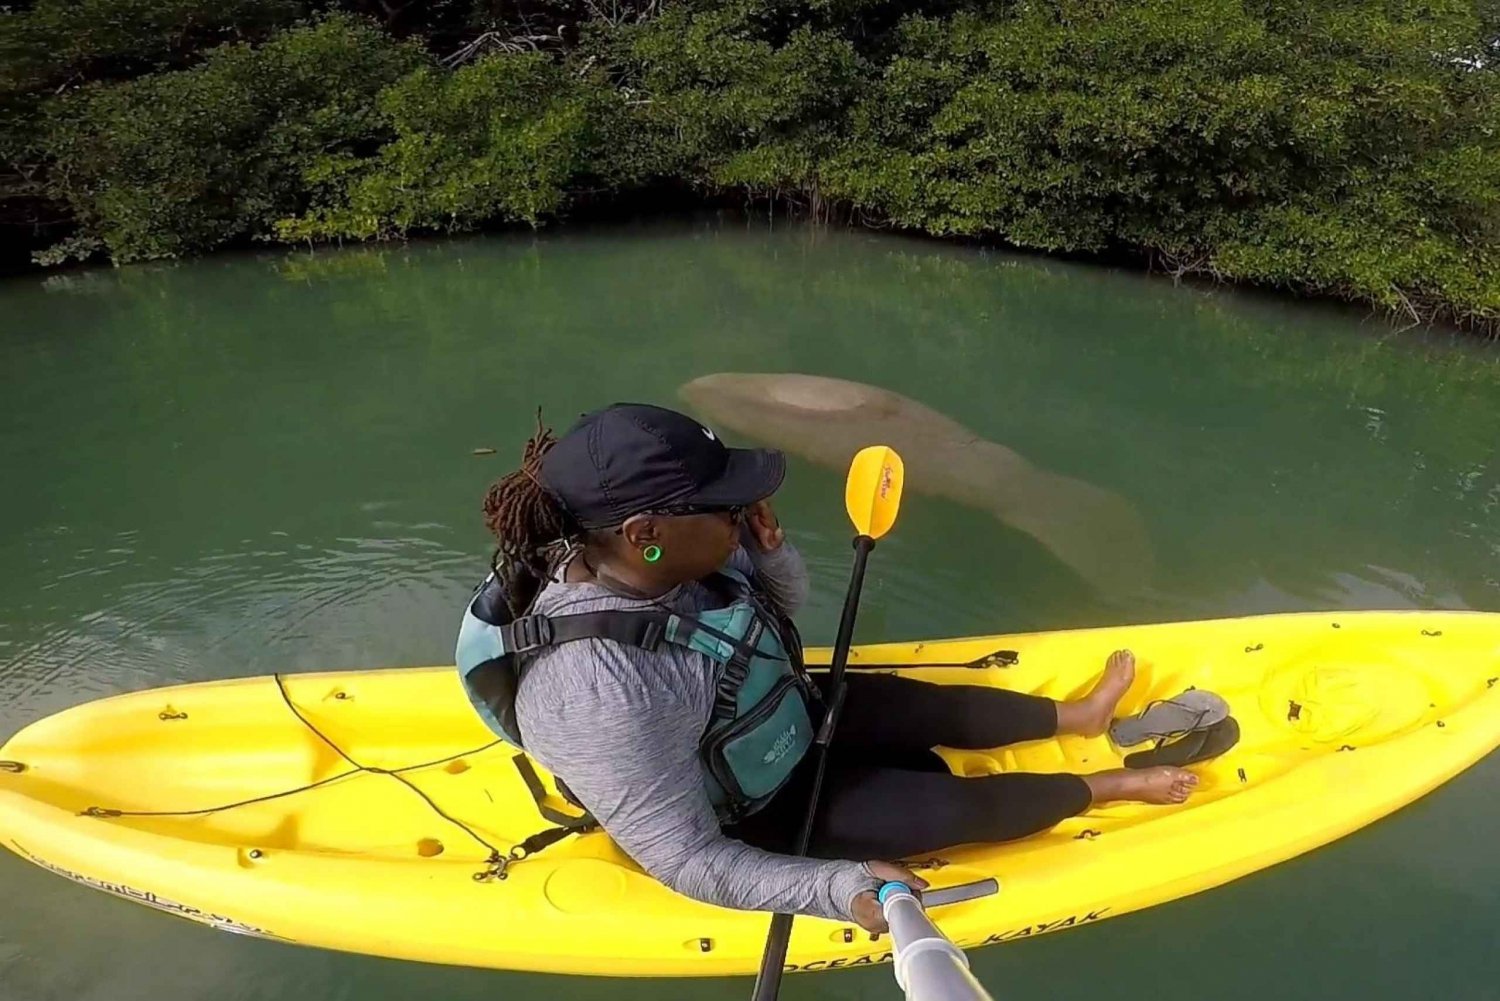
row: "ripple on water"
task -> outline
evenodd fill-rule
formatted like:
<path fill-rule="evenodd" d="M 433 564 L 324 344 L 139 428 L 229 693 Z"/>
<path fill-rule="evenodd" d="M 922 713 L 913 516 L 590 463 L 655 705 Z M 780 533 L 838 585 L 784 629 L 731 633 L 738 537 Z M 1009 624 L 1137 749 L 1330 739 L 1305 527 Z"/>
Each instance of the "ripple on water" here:
<path fill-rule="evenodd" d="M 460 604 L 484 562 L 474 554 L 458 552 L 420 534 L 380 539 L 351 535 L 305 549 L 273 548 L 251 541 L 235 551 L 212 551 L 168 573 L 97 589 L 92 600 L 101 607 L 81 612 L 59 603 L 30 619 L 41 623 L 39 631 L 13 630 L 0 647 L 0 724 L 7 734 L 31 721 L 83 701 L 141 688 L 274 671 L 392 666 L 402 663 L 451 663 L 453 634 Z M 406 623 L 402 640 L 391 643 L 391 623 Z M 52 583 L 89 571 L 82 568 L 59 575 Z"/>

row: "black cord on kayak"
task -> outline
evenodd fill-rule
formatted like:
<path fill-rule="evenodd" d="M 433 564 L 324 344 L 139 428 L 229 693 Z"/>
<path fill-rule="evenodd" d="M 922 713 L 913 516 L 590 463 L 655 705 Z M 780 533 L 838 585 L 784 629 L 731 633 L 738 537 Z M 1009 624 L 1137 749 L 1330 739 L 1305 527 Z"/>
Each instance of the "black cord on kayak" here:
<path fill-rule="evenodd" d="M 1012 649 L 1000 649 L 966 662 L 933 662 L 849 663 L 846 669 L 850 671 L 887 671 L 937 668 L 982 669 L 1014 667 L 1020 662 L 1020 653 Z"/>
<path fill-rule="evenodd" d="M 353 767 L 348 771 L 289 790 L 205 808 L 175 811 L 134 811 L 92 806 L 80 811 L 80 816 L 103 817 L 177 817 L 200 816 L 270 801 L 318 788 L 363 773 L 381 774 L 391 776 L 420 796 L 436 814 L 462 830 L 491 853 L 487 860 L 490 870 L 476 875 L 476 879 L 499 875 L 502 879 L 507 855 L 468 825 L 442 810 L 426 793 L 401 774 L 433 767 L 488 750 L 504 742 L 497 739 L 480 747 L 434 760 L 392 769 L 362 765 L 340 747 L 305 716 L 290 699 L 282 675 L 278 673 L 272 676 L 283 701 L 291 712 L 304 726 Z M 526 846 L 519 846 L 524 852 Z"/>
<path fill-rule="evenodd" d="M 360 769 L 353 769 L 308 785 L 263 796 L 205 808 L 187 810 L 165 811 L 137 811 L 91 806 L 80 812 L 80 815 L 97 817 L 184 817 L 206 815 L 231 809 L 275 800 L 324 786 L 360 773 Z"/>
<path fill-rule="evenodd" d="M 433 811 L 441 817 L 462 830 L 496 857 L 502 854 L 498 848 L 466 824 L 446 812 L 422 790 L 399 773 L 411 768 L 394 770 L 362 765 L 340 747 L 307 718 L 293 703 L 286 689 L 283 677 L 279 673 L 273 675 L 280 695 L 291 712 L 316 736 L 358 770 L 391 776 L 421 797 Z M 485 747 L 492 747 L 501 742 L 496 740 Z"/>

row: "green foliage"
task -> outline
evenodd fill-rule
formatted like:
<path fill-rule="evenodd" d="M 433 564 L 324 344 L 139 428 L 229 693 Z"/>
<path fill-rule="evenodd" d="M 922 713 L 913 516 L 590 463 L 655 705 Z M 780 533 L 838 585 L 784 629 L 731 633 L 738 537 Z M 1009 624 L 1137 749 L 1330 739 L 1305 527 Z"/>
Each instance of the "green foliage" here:
<path fill-rule="evenodd" d="M 564 207 L 572 187 L 606 163 L 611 122 L 617 117 L 621 101 L 607 86 L 569 72 L 545 55 L 492 55 L 451 73 L 429 66 L 418 70 L 386 89 L 378 98 L 379 113 L 395 137 L 370 157 L 343 152 L 318 155 L 305 170 L 306 181 L 318 191 L 313 210 L 283 221 L 277 231 L 283 239 L 388 237 L 417 229 L 459 230 L 492 220 L 537 222 Z"/>
<path fill-rule="evenodd" d="M 304 13 L 302 0 L 39 0 L 8 11 L 0 8 L 0 254 L 6 236 L 33 247 L 42 232 L 68 216 L 47 198 L 46 175 L 49 165 L 39 146 L 41 105 L 50 96 L 92 80 L 121 78 L 185 65 L 202 50 L 228 41 L 259 40 Z"/>
<path fill-rule="evenodd" d="M 855 97 L 865 69 L 852 43 L 835 32 L 799 24 L 787 30 L 779 45 L 757 35 L 758 20 L 765 11 L 755 4 L 736 4 L 696 15 L 689 6 L 673 8 L 639 34 L 628 56 L 650 103 L 642 106 L 642 119 L 671 146 L 666 158 L 694 180 L 722 186 L 737 185 L 757 192 L 815 187 L 819 162 L 835 149 L 837 126 Z"/>
<path fill-rule="evenodd" d="M 377 140 L 384 128 L 374 100 L 381 89 L 420 63 L 418 52 L 394 42 L 367 22 L 337 15 L 317 24 L 289 30 L 259 48 L 237 43 L 214 50 L 195 68 L 149 76 L 123 84 L 90 86 L 63 97 L 50 109 L 45 148 L 56 164 L 51 180 L 55 195 L 69 205 L 86 232 L 102 241 L 115 261 L 172 256 L 209 249 L 236 238 L 266 236 L 277 219 L 300 208 L 305 196 L 301 170 L 314 157 Z"/>
<path fill-rule="evenodd" d="M 1131 255 L 1177 274 L 1203 274 L 1344 297 L 1419 317 L 1500 326 L 1500 7 L 1470 0 L 1191 0 L 687 0 L 572 6 L 565 0 L 440 0 L 416 13 L 382 0 L 337 0 L 337 5 L 380 14 L 384 28 L 345 17 L 275 35 L 266 45 L 217 48 L 200 63 L 54 98 L 41 148 L 51 189 L 78 221 L 75 249 L 102 243 L 116 260 L 192 252 L 244 237 L 365 238 L 520 221 L 538 225 L 584 198 L 625 197 L 646 181 L 686 182 L 711 195 L 744 194 L 927 233 L 997 239 L 1040 250 Z M 5 77 L 35 82 L 175 66 L 215 31 L 262 32 L 302 1 L 42 0 L 32 13 L 0 21 L 0 50 L 21 54 Z M 442 56 L 479 30 L 495 32 L 470 63 L 449 71 L 388 40 L 389 31 L 423 31 Z M 72 50 L 62 44 L 84 9 L 93 12 Z"/>
<path fill-rule="evenodd" d="M 0 17 L 0 93 L 56 88 L 77 81 L 134 75 L 181 64 L 196 51 L 227 42 L 257 40 L 306 13 L 302 0 L 39 0 L 28 10 Z"/>
<path fill-rule="evenodd" d="M 880 79 L 854 106 L 854 133 L 846 149 L 824 163 L 823 193 L 882 215 L 897 224 L 934 233 L 993 236 L 1041 250 L 1142 251 L 1175 272 L 1241 278 L 1369 301 L 1425 318 L 1445 314 L 1483 323 L 1500 317 L 1500 288 L 1495 241 L 1500 212 L 1500 102 L 1493 68 L 1476 69 L 1488 41 L 1471 5 L 1451 1 L 1421 6 L 1365 0 L 1311 4 L 1200 0 L 1188 5 L 1149 0 L 1126 3 L 1023 1 L 996 12 L 907 19 Z"/>

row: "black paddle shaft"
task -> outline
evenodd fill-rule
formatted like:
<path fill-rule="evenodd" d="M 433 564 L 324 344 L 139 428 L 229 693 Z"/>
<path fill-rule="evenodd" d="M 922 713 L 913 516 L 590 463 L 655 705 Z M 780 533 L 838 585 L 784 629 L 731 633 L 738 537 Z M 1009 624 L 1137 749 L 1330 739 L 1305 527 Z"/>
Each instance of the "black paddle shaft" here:
<path fill-rule="evenodd" d="M 847 689 L 844 679 L 868 557 L 875 544 L 874 539 L 860 534 L 854 541 L 855 559 L 837 634 L 831 664 L 828 706 L 815 738 L 813 750 L 816 756 L 814 777 L 807 809 L 793 854 L 803 856 L 809 849 L 826 768 L 828 747 L 831 742 Z M 775 913 L 769 927 L 766 945 L 752 995 L 753 1001 L 775 1001 L 778 995 L 793 919 L 790 913 Z"/>

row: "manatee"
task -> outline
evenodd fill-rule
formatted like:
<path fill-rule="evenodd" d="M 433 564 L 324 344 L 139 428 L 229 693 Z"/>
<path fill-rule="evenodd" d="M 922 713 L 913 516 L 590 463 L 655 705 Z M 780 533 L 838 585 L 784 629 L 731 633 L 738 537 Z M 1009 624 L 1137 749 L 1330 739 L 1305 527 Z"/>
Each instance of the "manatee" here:
<path fill-rule="evenodd" d="M 833 378 L 793 373 L 719 373 L 696 378 L 679 388 L 679 395 L 707 423 L 724 427 L 756 442 L 843 472 L 859 448 L 872 444 L 888 444 L 902 456 L 906 467 L 906 490 L 938 496 L 991 513 L 997 520 L 1034 538 L 1086 581 L 1102 590 L 1144 587 L 1153 563 L 1146 529 L 1137 512 L 1125 498 L 1079 479 L 1043 470 L 1009 447 L 989 440 L 924 404 L 880 387 Z"/>

